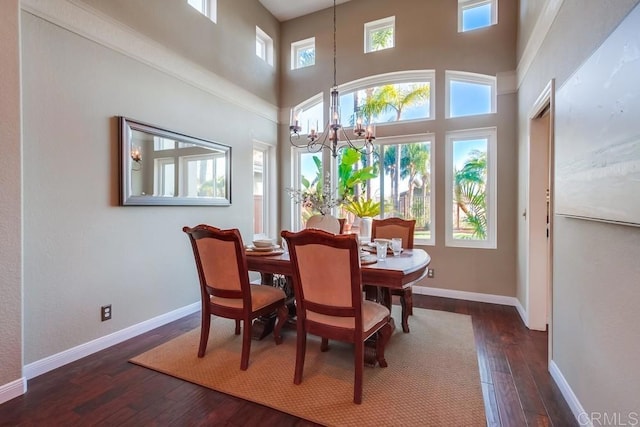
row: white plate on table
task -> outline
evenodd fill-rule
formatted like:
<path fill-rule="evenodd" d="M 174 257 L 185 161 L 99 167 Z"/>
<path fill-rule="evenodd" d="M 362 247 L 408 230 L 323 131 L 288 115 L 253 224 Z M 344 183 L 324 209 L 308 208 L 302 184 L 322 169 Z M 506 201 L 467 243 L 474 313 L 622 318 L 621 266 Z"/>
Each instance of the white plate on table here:
<path fill-rule="evenodd" d="M 281 247 L 278 245 L 274 245 L 270 247 L 256 247 L 253 245 L 248 245 L 247 248 L 248 250 L 260 252 L 271 252 L 279 249 Z"/>

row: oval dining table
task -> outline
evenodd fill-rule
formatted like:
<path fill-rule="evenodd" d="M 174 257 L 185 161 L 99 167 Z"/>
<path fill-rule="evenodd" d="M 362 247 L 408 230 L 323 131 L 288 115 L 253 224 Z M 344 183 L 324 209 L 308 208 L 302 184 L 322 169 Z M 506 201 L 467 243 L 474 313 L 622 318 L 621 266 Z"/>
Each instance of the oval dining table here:
<path fill-rule="evenodd" d="M 369 289 L 377 287 L 381 290 L 379 302 L 391 309 L 391 290 L 406 288 L 426 275 L 431 259 L 428 253 L 424 250 L 415 248 L 410 250 L 404 250 L 400 255 L 396 256 L 389 254 L 385 259 L 361 265 L 362 283 Z M 293 300 L 291 281 L 293 267 L 289 258 L 289 254 L 285 252 L 272 255 L 264 254 L 247 254 L 247 264 L 249 270 L 261 273 L 261 281 L 263 285 L 273 285 L 273 275 L 283 275 L 288 283 L 289 297 Z M 275 319 L 263 320 L 254 322 L 254 339 L 260 339 L 269 334 Z M 374 367 L 376 363 L 375 344 L 367 346 L 365 353 L 365 364 Z M 395 327 L 394 319 L 390 318 L 389 326 L 383 330 L 383 339 L 389 339 Z M 368 291 L 367 298 L 372 296 Z M 289 311 L 295 313 L 295 308 Z"/>

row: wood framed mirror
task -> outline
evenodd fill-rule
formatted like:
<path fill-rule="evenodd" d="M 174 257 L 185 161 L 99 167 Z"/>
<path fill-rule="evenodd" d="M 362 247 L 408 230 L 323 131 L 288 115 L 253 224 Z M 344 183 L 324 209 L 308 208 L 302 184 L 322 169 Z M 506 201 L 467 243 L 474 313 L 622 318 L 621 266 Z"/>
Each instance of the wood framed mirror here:
<path fill-rule="evenodd" d="M 119 116 L 120 182 L 120 205 L 188 205 L 227 206 L 231 204 L 231 147 L 211 141 L 182 134 L 127 118 Z"/>

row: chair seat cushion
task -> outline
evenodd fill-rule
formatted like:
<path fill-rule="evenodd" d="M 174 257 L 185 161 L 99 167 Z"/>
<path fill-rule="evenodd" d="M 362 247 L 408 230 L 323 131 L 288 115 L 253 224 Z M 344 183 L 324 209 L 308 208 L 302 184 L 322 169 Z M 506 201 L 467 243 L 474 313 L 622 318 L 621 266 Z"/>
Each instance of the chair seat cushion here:
<path fill-rule="evenodd" d="M 270 304 L 279 300 L 284 300 L 286 296 L 284 290 L 267 285 L 262 285 L 250 284 L 251 292 L 252 310 L 256 311 Z M 243 300 L 240 298 L 223 298 L 211 296 L 210 299 L 213 304 L 233 308 L 242 309 Z"/>
<path fill-rule="evenodd" d="M 368 330 L 381 321 L 390 315 L 389 310 L 384 306 L 378 303 L 372 301 L 364 300 L 362 304 L 363 322 L 363 329 L 364 331 Z M 329 325 L 349 329 L 355 329 L 355 319 L 352 317 L 346 317 L 332 316 L 316 313 L 311 311 L 307 311 L 307 319 L 312 321 Z"/>

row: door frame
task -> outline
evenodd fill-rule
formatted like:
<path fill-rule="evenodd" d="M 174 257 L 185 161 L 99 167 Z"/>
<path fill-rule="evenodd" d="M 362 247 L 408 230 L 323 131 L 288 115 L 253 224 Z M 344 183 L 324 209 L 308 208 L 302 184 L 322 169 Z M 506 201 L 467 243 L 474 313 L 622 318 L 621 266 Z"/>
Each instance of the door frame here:
<path fill-rule="evenodd" d="M 553 274 L 553 223 L 554 139 L 555 99 L 555 82 L 552 78 L 541 92 L 531 109 L 528 118 L 529 131 L 527 143 L 528 157 L 527 186 L 527 223 L 526 227 L 527 235 L 526 245 L 527 249 L 527 292 L 526 307 L 528 328 L 536 330 L 546 330 L 548 325 L 549 343 L 549 358 L 551 358 L 552 340 Z M 540 170 L 541 163 L 547 166 L 544 170 Z M 545 210 L 549 219 L 543 217 Z M 546 195 L 547 188 L 550 193 Z"/>

